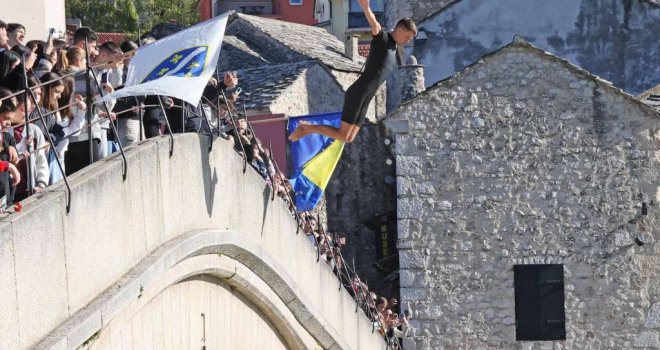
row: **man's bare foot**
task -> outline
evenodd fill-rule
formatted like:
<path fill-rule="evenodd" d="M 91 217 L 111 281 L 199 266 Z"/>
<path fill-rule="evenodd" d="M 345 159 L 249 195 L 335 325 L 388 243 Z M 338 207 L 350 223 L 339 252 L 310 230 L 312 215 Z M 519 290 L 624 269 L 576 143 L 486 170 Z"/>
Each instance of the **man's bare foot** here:
<path fill-rule="evenodd" d="M 301 138 L 307 135 L 306 130 L 308 125 L 310 125 L 309 122 L 303 121 L 301 121 L 294 132 L 289 135 L 288 139 L 292 141 L 297 141 Z"/>

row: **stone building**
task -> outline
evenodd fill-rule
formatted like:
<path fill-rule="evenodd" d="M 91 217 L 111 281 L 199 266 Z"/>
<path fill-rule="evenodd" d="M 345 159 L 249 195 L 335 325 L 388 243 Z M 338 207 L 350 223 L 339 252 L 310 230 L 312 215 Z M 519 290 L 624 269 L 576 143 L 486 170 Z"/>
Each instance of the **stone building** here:
<path fill-rule="evenodd" d="M 660 29 L 660 3 L 656 0 L 606 0 L 602 1 L 574 0 L 541 1 L 537 0 L 508 0 L 494 1 L 472 0 L 433 0 L 399 1 L 389 0 L 386 4 L 386 12 L 389 26 L 393 25 L 398 18 L 411 16 L 417 21 L 420 32 L 414 42 L 414 49 L 409 49 L 426 67 L 426 81 L 430 84 L 453 75 L 482 56 L 504 45 L 516 34 L 522 35 L 531 43 L 611 81 L 616 86 L 631 94 L 638 94 L 660 82 L 660 52 L 657 48 L 657 33 Z"/>
<path fill-rule="evenodd" d="M 651 106 L 657 110 L 659 113 L 660 111 L 660 85 L 658 85 L 651 89 L 650 89 L 638 96 L 638 99 L 643 102 Z"/>
<path fill-rule="evenodd" d="M 401 295 L 402 305 L 413 310 L 415 334 L 405 349 L 611 349 L 660 348 L 660 270 L 659 259 L 660 217 L 660 113 L 605 81 L 553 55 L 518 39 L 504 48 L 485 56 L 459 73 L 436 84 L 403 105 L 389 117 L 388 124 L 395 130 Z"/>

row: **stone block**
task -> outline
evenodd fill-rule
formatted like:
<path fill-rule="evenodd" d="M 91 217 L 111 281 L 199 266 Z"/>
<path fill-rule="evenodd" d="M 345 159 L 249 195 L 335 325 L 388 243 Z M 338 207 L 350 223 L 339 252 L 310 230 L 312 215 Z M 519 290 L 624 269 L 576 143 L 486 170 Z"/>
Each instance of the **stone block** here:
<path fill-rule="evenodd" d="M 411 218 L 417 218 L 423 215 L 423 203 L 416 197 L 412 197 L 410 198 L 404 198 L 400 199 L 397 208 L 397 216 L 399 219 L 406 218 L 410 219 Z"/>
<path fill-rule="evenodd" d="M 402 301 L 424 301 L 429 300 L 430 294 L 429 289 L 425 288 L 400 288 L 400 296 Z"/>
<path fill-rule="evenodd" d="M 127 187 L 122 178 L 122 163 L 116 159 L 112 161 L 105 161 L 104 167 L 97 168 L 96 164 L 85 175 L 91 178 L 76 177 L 72 183 L 73 198 L 70 211 L 65 220 L 66 231 L 64 236 L 70 309 L 73 313 L 85 305 L 119 278 L 137 263 L 136 254 L 136 242 L 142 242 L 139 249 L 144 250 L 144 238 L 138 239 L 133 235 L 144 235 L 144 231 L 134 233 L 131 229 L 142 216 L 132 214 L 127 201 L 139 199 L 140 195 L 128 193 Z M 105 198 L 101 202 L 98 198 Z"/>
<path fill-rule="evenodd" d="M 637 348 L 647 348 L 656 349 L 660 348 L 660 344 L 659 335 L 657 331 L 643 331 L 635 336 L 634 341 L 634 346 Z"/>
<path fill-rule="evenodd" d="M 427 265 L 427 259 L 422 252 L 414 250 L 403 250 L 399 252 L 400 269 L 425 269 Z"/>
<path fill-rule="evenodd" d="M 33 202 L 26 201 L 23 211 L 19 214 L 12 215 L 11 232 L 14 242 L 14 252 L 18 306 L 18 325 L 20 329 L 20 347 L 29 347 L 45 336 L 69 316 L 69 310 L 67 290 L 67 278 L 65 268 L 65 252 L 63 238 L 63 218 L 65 209 L 63 193 L 50 193 Z"/>
<path fill-rule="evenodd" d="M 404 288 L 407 287 L 412 287 L 414 284 L 415 276 L 415 272 L 403 269 L 399 272 L 400 287 Z"/>
<path fill-rule="evenodd" d="M 652 304 L 648 311 L 646 320 L 645 325 L 646 328 L 660 328 L 660 303 L 657 302 Z"/>
<path fill-rule="evenodd" d="M 19 349 L 19 331 L 18 314 L 17 293 L 14 263 L 14 252 L 11 228 L 9 222 L 0 221 L 0 349 Z"/>

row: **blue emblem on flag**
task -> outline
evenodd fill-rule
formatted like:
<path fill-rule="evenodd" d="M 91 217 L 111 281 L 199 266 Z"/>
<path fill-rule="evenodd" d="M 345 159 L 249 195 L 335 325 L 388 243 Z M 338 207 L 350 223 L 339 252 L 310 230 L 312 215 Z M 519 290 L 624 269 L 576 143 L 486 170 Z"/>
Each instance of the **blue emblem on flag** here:
<path fill-rule="evenodd" d="M 191 77 L 200 75 L 204 70 L 208 48 L 207 46 L 197 46 L 176 52 L 171 55 L 149 73 L 142 82 L 142 83 L 168 76 Z"/>

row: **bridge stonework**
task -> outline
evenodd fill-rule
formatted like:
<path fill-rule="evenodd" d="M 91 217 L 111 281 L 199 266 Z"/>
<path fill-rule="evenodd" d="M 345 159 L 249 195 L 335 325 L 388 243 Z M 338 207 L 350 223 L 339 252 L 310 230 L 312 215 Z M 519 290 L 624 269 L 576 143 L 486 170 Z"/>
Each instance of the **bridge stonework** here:
<path fill-rule="evenodd" d="M 203 334 L 208 348 L 367 349 L 384 349 L 386 345 L 354 302 L 325 263 L 316 262 L 316 252 L 302 232 L 296 236 L 296 224 L 283 202 L 271 199 L 271 193 L 262 179 L 248 167 L 244 175 L 242 161 L 225 140 L 214 141 L 210 152 L 208 139 L 192 134 L 174 136 L 174 155 L 169 155 L 169 140 L 165 138 L 149 140 L 127 150 L 128 176 L 123 180 L 121 158 L 114 156 L 93 165 L 70 178 L 73 196 L 70 213 L 66 213 L 66 195 L 64 186 L 56 186 L 24 202 L 23 212 L 0 219 L 0 349 L 42 348 L 47 349 L 147 349 L 176 349 L 201 348 Z"/>

